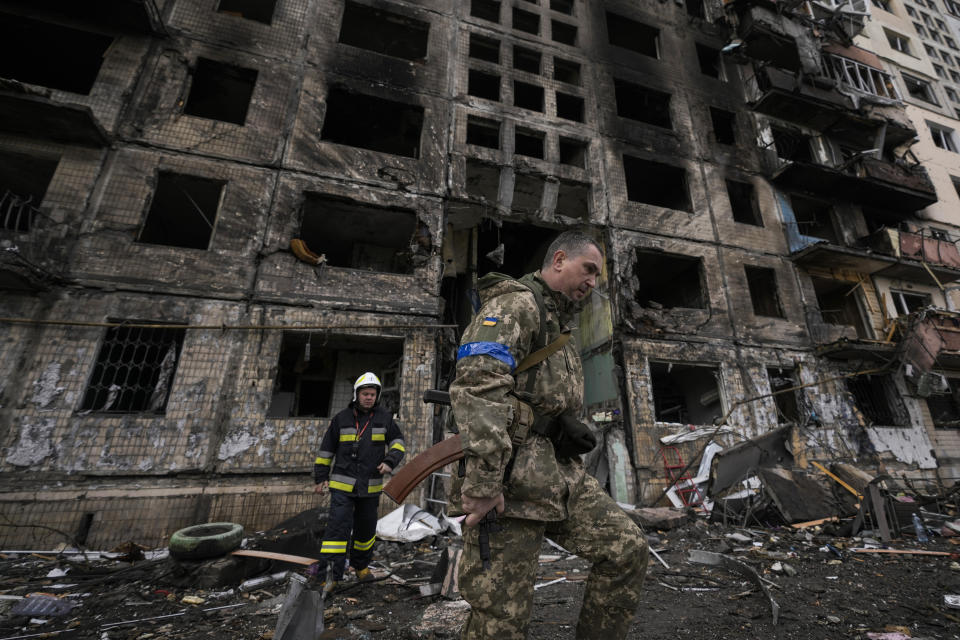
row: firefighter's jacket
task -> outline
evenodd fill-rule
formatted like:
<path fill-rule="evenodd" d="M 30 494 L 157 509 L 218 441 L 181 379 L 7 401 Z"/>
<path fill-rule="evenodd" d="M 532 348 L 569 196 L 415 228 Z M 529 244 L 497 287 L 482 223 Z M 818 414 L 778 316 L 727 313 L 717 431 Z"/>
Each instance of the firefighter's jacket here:
<path fill-rule="evenodd" d="M 376 405 L 372 412 L 361 413 L 352 402 L 350 407 L 338 413 L 332 420 L 322 440 L 314 468 L 314 481 L 318 484 L 328 480 L 331 491 L 340 491 L 359 497 L 378 497 L 383 487 L 382 475 L 376 469 L 382 461 L 395 470 L 405 453 L 403 437 L 399 427 L 387 410 Z"/>

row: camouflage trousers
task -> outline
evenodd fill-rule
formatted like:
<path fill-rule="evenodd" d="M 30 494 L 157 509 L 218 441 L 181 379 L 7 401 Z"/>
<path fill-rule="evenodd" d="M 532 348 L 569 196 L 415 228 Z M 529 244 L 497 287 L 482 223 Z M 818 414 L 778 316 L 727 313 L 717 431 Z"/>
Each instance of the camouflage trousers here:
<path fill-rule="evenodd" d="M 598 639 L 613 640 L 625 638 L 636 612 L 648 561 L 648 547 L 644 536 L 636 525 L 601 488 L 593 477 L 581 471 L 582 477 L 571 486 L 567 504 L 568 519 L 558 522 L 542 522 L 512 518 L 497 519 L 503 530 L 490 535 L 491 568 L 482 572 L 477 527 L 464 530 L 464 549 L 459 568 L 459 585 L 461 593 L 472 608 L 462 633 L 462 640 L 494 639 L 499 640 L 522 640 L 526 638 L 533 600 L 540 548 L 545 534 L 569 551 L 593 562 L 577 626 L 576 638 L 580 640 Z"/>

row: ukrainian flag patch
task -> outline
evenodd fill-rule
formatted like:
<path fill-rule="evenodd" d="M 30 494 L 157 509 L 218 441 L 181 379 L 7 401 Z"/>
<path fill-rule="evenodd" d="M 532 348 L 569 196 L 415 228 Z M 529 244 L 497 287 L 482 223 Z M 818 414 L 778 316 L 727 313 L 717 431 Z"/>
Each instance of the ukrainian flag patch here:
<path fill-rule="evenodd" d="M 498 318 L 494 317 L 485 317 L 482 323 L 482 326 L 495 326 L 498 322 Z"/>

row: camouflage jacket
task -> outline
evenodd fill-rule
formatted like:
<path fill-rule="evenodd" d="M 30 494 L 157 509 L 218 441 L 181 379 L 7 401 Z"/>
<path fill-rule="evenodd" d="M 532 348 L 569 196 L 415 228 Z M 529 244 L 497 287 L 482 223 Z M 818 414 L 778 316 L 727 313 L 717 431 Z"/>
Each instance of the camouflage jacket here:
<path fill-rule="evenodd" d="M 503 485 L 503 476 L 513 450 L 509 431 L 515 408 L 513 392 L 528 390 L 529 376 L 535 376 L 530 403 L 538 413 L 554 416 L 568 411 L 579 415 L 583 399 L 583 378 L 581 361 L 573 340 L 538 365 L 514 376 L 513 372 L 519 362 L 538 347 L 535 340 L 540 330 L 546 333 L 540 337 L 540 344 L 548 344 L 570 327 L 579 305 L 563 295 L 550 289 L 537 272 L 524 278 L 541 289 L 547 327 L 540 328 L 540 314 L 534 294 L 524 284 L 509 278 L 481 291 L 481 309 L 464 333 L 459 351 L 455 379 L 450 387 L 451 401 L 465 451 L 465 476 L 461 479 L 455 477 L 451 487 L 451 507 L 459 511 L 461 492 L 476 497 L 493 497 L 503 491 L 506 501 L 506 516 L 545 521 L 563 520 L 565 515 L 567 465 L 557 461 L 551 440 L 531 431 L 520 446 L 507 484 Z"/>

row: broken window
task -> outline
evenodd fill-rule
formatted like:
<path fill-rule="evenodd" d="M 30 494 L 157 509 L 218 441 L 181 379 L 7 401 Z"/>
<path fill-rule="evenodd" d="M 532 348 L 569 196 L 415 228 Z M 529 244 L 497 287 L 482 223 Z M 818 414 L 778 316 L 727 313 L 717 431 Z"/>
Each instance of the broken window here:
<path fill-rule="evenodd" d="M 754 315 L 758 316 L 783 318 L 784 316 L 778 290 L 775 270 L 769 268 L 750 266 L 745 265 L 744 268 Z"/>
<path fill-rule="evenodd" d="M 839 237 L 834 226 L 833 217 L 833 206 L 828 202 L 792 193 L 789 198 L 799 233 L 805 236 L 822 239 L 834 244 L 839 244 Z"/>
<path fill-rule="evenodd" d="M 551 39 L 556 42 L 572 46 L 576 46 L 577 34 L 577 27 L 573 25 L 557 20 L 551 20 Z"/>
<path fill-rule="evenodd" d="M 574 9 L 574 0 L 550 0 L 550 10 L 569 15 L 573 15 Z"/>
<path fill-rule="evenodd" d="M 904 36 L 885 28 L 883 30 L 891 48 L 904 54 L 912 55 L 911 49 L 909 43 L 909 39 Z"/>
<path fill-rule="evenodd" d="M 554 57 L 554 79 L 561 82 L 578 86 L 581 86 L 581 64 Z"/>
<path fill-rule="evenodd" d="M 706 18 L 704 0 L 685 0 L 685 7 L 687 15 L 698 18 Z"/>
<path fill-rule="evenodd" d="M 87 95 L 96 81 L 105 54 L 113 41 L 113 37 L 4 13 L 0 13 L 0 77 L 69 92 Z"/>
<path fill-rule="evenodd" d="M 584 111 L 585 103 L 583 97 L 568 94 L 557 91 L 555 95 L 556 101 L 556 113 L 557 117 L 578 122 L 584 122 Z"/>
<path fill-rule="evenodd" d="M 798 386 L 793 371 L 784 371 L 779 368 L 767 368 L 767 374 L 773 401 L 777 409 L 778 424 L 791 423 L 798 424 L 800 418 L 795 387 Z"/>
<path fill-rule="evenodd" d="M 701 73 L 710 77 L 722 80 L 726 80 L 726 76 L 722 57 L 720 51 L 711 47 L 697 43 L 696 48 L 697 56 Z"/>
<path fill-rule="evenodd" d="M 327 96 L 326 114 L 321 132 L 321 139 L 329 142 L 412 158 L 419 158 L 421 133 L 424 119 L 424 110 L 422 106 L 398 102 L 373 96 L 355 93 L 342 86 L 334 85 Z"/>
<path fill-rule="evenodd" d="M 930 294 L 896 290 L 890 289 L 891 299 L 898 315 L 906 315 L 920 310 L 927 307 L 932 306 L 932 298 Z"/>
<path fill-rule="evenodd" d="M 936 98 L 932 85 L 927 81 L 902 73 L 902 77 L 906 88 L 909 95 L 914 98 L 935 105 L 939 104 Z"/>
<path fill-rule="evenodd" d="M 538 211 L 541 205 L 544 186 L 544 180 L 542 177 L 523 173 L 516 173 L 515 180 L 512 207 L 513 210 L 528 213 L 534 213 Z"/>
<path fill-rule="evenodd" d="M 477 265 L 477 274 L 481 276 L 492 271 L 500 272 L 518 277 L 540 268 L 547 249 L 555 234 L 554 230 L 535 225 L 503 221 L 496 223 L 490 220 L 484 220 L 477 228 L 477 254 L 479 258 Z"/>
<path fill-rule="evenodd" d="M 490 203 L 496 203 L 498 199 L 500 173 L 498 167 L 467 158 L 465 174 L 465 188 L 468 195 Z"/>
<path fill-rule="evenodd" d="M 541 61 L 542 57 L 541 52 L 527 48 L 518 46 L 513 46 L 513 68 L 535 74 L 540 74 L 541 70 Z"/>
<path fill-rule="evenodd" d="M 774 141 L 774 146 L 778 157 L 788 161 L 812 162 L 812 156 L 810 144 L 810 137 L 800 132 L 779 127 L 773 126 L 771 128 Z"/>
<path fill-rule="evenodd" d="M 27 232 L 31 230 L 50 182 L 58 165 L 58 160 L 38 157 L 9 151 L 0 151 L 0 230 Z"/>
<path fill-rule="evenodd" d="M 137 238 L 137 242 L 144 243 L 207 250 L 214 230 L 223 189 L 226 182 L 177 173 L 161 171 L 157 177 L 157 183 L 149 210 Z"/>
<path fill-rule="evenodd" d="M 512 28 L 521 31 L 535 35 L 539 35 L 540 26 L 539 22 L 541 18 L 537 14 L 514 7 L 512 14 Z"/>
<path fill-rule="evenodd" d="M 154 328 L 140 325 L 149 323 L 124 322 L 123 326 L 107 328 L 96 358 L 79 411 L 118 413 L 146 412 L 162 414 L 165 410 L 185 335 L 185 328 Z"/>
<path fill-rule="evenodd" d="M 219 0 L 217 11 L 266 24 L 271 24 L 276 0 Z"/>
<path fill-rule="evenodd" d="M 198 58 L 194 70 L 189 94 L 183 109 L 184 113 L 192 116 L 244 125 L 253 91 L 258 75 L 258 71 L 204 58 Z"/>
<path fill-rule="evenodd" d="M 514 105 L 522 108 L 540 112 L 544 112 L 544 90 L 542 87 L 528 83 L 514 80 Z"/>
<path fill-rule="evenodd" d="M 470 16 L 498 23 L 500 20 L 500 2 L 492 0 L 471 0 L 470 7 Z"/>
<path fill-rule="evenodd" d="M 687 424 L 712 424 L 714 419 L 723 415 L 721 396 L 718 380 L 719 372 L 718 367 L 709 365 L 694 365 L 666 362 L 650 362 L 650 373 L 656 421 Z"/>
<path fill-rule="evenodd" d="M 736 137 L 735 130 L 736 118 L 735 113 L 714 107 L 710 107 L 710 112 L 713 132 L 715 141 L 720 144 L 733 145 L 736 143 Z"/>
<path fill-rule="evenodd" d="M 392 413 L 399 409 L 399 374 L 403 353 L 403 340 L 366 336 L 332 336 L 320 333 L 284 331 L 282 339 L 268 418 L 329 418 L 348 406 L 353 397 L 353 382 L 366 371 L 376 372 L 383 385 L 380 395 L 380 405 Z"/>
<path fill-rule="evenodd" d="M 474 69 L 470 69 L 468 73 L 468 94 L 472 96 L 494 101 L 500 101 L 500 76 L 488 73 Z"/>
<path fill-rule="evenodd" d="M 515 154 L 543 159 L 544 155 L 544 142 L 545 136 L 544 132 L 518 127 L 515 130 Z"/>
<path fill-rule="evenodd" d="M 330 196 L 308 193 L 303 204 L 299 238 L 316 254 L 323 254 L 329 266 L 393 273 L 413 273 L 415 252 L 421 249 L 415 234 L 418 229 L 415 211 L 407 209 L 382 207 Z"/>
<path fill-rule="evenodd" d="M 830 325 L 849 326 L 855 329 L 858 338 L 865 339 L 871 338 L 859 305 L 860 290 L 859 283 L 816 277 L 811 277 L 822 322 Z"/>
<path fill-rule="evenodd" d="M 960 388 L 957 379 L 943 376 L 946 386 L 937 386 L 934 390 L 926 399 L 929 412 L 934 426 L 938 428 L 960 428 L 960 401 L 958 395 Z"/>
<path fill-rule="evenodd" d="M 885 426 L 897 426 L 907 424 L 905 413 L 898 400 L 899 394 L 893 381 L 888 374 L 881 375 L 860 375 L 846 379 L 847 388 L 853 396 L 856 407 L 870 424 Z"/>
<path fill-rule="evenodd" d="M 726 185 L 733 218 L 737 222 L 762 227 L 763 223 L 756 195 L 754 186 L 750 183 L 727 179 Z"/>
<path fill-rule="evenodd" d="M 628 201 L 640 202 L 690 212 L 692 208 L 687 181 L 687 173 L 684 168 L 664 164 L 623 154 L 623 162 Z"/>
<path fill-rule="evenodd" d="M 659 29 L 647 25 L 607 11 L 606 16 L 607 29 L 610 44 L 619 47 L 627 49 L 654 58 L 659 58 Z"/>
<path fill-rule="evenodd" d="M 471 33 L 469 43 L 469 57 L 499 64 L 500 60 L 500 42 L 496 39 L 485 37 L 475 33 Z"/>
<path fill-rule="evenodd" d="M 958 147 L 955 137 L 955 133 L 952 129 L 939 125 L 927 122 L 934 144 L 938 147 L 945 150 L 957 153 Z"/>
<path fill-rule="evenodd" d="M 494 149 L 500 149 L 500 123 L 497 121 L 470 115 L 467 119 L 466 143 Z"/>
<path fill-rule="evenodd" d="M 430 23 L 360 4 L 346 0 L 339 37 L 341 43 L 386 55 L 413 61 L 421 61 L 426 58 Z"/>
<path fill-rule="evenodd" d="M 658 309 L 663 308 L 669 309 L 676 308 L 702 309 L 706 307 L 703 284 L 702 258 L 641 249 L 637 249 L 635 272 L 637 287 L 635 299 L 642 307 Z"/>
<path fill-rule="evenodd" d="M 619 79 L 615 79 L 615 96 L 618 116 L 666 128 L 672 128 L 670 108 L 671 95 L 667 93 L 645 87 Z"/>
<path fill-rule="evenodd" d="M 585 164 L 587 148 L 587 142 L 561 136 L 559 139 L 559 147 L 560 163 L 578 167 L 585 168 Z"/>
<path fill-rule="evenodd" d="M 564 180 L 560 180 L 558 187 L 558 195 L 555 213 L 567 217 L 585 220 L 589 217 L 589 209 L 590 185 L 581 183 Z"/>

